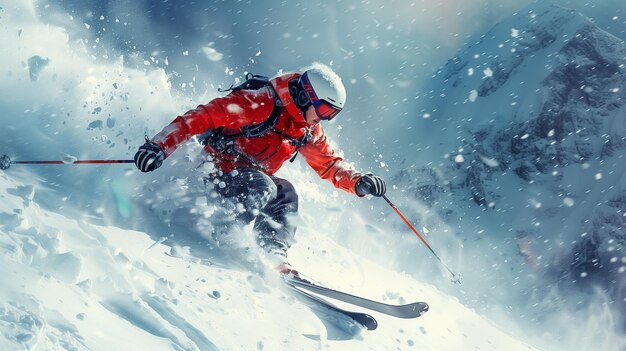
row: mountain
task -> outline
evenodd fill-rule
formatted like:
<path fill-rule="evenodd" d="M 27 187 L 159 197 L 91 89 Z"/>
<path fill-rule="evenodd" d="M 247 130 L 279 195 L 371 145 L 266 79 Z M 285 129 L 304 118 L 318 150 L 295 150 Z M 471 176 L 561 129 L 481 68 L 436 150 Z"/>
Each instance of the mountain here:
<path fill-rule="evenodd" d="M 612 317 L 607 320 L 606 328 L 626 331 L 624 292 L 626 288 L 626 235 L 626 165 L 624 158 L 626 147 L 626 47 L 624 42 L 595 26 L 592 21 L 579 13 L 544 2 L 536 2 L 499 23 L 449 61 L 431 77 L 431 82 L 416 98 L 419 108 L 413 117 L 399 121 L 402 149 L 395 148 L 395 161 L 405 169 L 395 175 L 394 181 L 429 208 L 413 219 L 430 224 L 429 230 L 445 228 L 464 244 L 463 265 L 493 266 L 469 273 L 477 285 L 510 286 L 510 290 L 499 296 L 499 301 L 527 307 L 519 310 L 534 323 L 549 320 L 550 312 L 570 309 L 582 319 L 588 319 L 586 309 L 598 299 L 605 299 Z M 471 299 L 483 301 L 484 297 L 475 295 Z"/>

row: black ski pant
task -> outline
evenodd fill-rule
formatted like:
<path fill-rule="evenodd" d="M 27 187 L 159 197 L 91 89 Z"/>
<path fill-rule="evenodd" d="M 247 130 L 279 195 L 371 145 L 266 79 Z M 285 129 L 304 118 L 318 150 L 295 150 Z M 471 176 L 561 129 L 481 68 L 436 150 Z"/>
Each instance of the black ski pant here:
<path fill-rule="evenodd" d="M 296 228 L 294 224 L 289 223 L 289 217 L 298 211 L 298 196 L 292 184 L 287 180 L 277 177 L 268 175 L 258 170 L 243 168 L 221 175 L 213 175 L 209 180 L 217 194 L 232 205 L 232 215 L 230 219 L 218 225 L 227 230 L 233 222 L 245 225 L 254 221 L 254 230 L 257 242 L 265 251 L 286 256 L 286 252 L 294 240 Z"/>

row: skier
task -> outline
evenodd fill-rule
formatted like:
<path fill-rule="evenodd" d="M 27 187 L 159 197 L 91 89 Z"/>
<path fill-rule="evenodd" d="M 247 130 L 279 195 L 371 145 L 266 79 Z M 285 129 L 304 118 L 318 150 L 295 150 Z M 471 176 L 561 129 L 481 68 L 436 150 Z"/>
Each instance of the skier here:
<path fill-rule="evenodd" d="M 291 271 L 286 259 L 287 250 L 293 242 L 296 228 L 288 219 L 298 211 L 298 195 L 290 181 L 274 176 L 286 160 L 293 160 L 299 152 L 321 178 L 330 181 L 335 187 L 362 197 L 367 195 L 380 196 L 385 195 L 386 187 L 384 180 L 379 176 L 356 172 L 343 161 L 330 146 L 320 122 L 333 120 L 345 105 L 346 92 L 339 76 L 326 65 L 316 64 L 305 72 L 283 74 L 270 80 L 261 76 L 254 76 L 243 84 L 235 88 L 225 97 L 217 98 L 178 117 L 159 133 L 140 147 L 134 158 L 137 168 L 143 172 L 151 172 L 161 166 L 163 162 L 179 145 L 195 135 L 205 145 L 204 150 L 212 159 L 218 171 L 207 176 L 206 181 L 233 210 L 234 221 L 219 224 L 217 230 L 227 232 L 233 223 L 248 224 L 254 220 L 254 229 L 258 245 L 278 262 L 278 268 L 283 273 Z M 219 234 L 213 233 L 213 237 L 219 240 Z"/>

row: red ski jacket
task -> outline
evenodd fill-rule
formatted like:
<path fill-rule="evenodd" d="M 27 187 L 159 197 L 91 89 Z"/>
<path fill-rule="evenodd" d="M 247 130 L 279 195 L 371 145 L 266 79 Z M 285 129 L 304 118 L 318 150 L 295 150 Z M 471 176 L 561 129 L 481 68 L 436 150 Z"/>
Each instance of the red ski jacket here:
<path fill-rule="evenodd" d="M 350 193 L 355 193 L 355 185 L 362 174 L 355 171 L 337 155 L 329 144 L 324 131 L 320 124 L 312 127 L 307 124 L 303 115 L 292 100 L 287 84 L 291 79 L 299 77 L 299 73 L 290 73 L 275 78 L 270 81 L 272 87 L 267 86 L 258 90 L 240 90 L 232 92 L 225 97 L 217 98 L 205 105 L 199 105 L 196 109 L 186 112 L 183 116 L 179 116 L 151 140 L 161 146 L 167 157 L 181 144 L 193 136 L 220 127 L 239 132 L 241 127 L 264 122 L 270 115 L 275 105 L 274 90 L 284 106 L 274 128 L 279 132 L 269 131 L 260 137 L 252 138 L 239 137 L 234 139 L 235 150 L 246 157 L 213 149 L 210 145 L 205 146 L 205 151 L 212 156 L 217 168 L 225 173 L 241 167 L 257 169 L 271 175 L 278 171 L 285 161 L 291 158 L 296 151 L 296 147 L 286 136 L 299 140 L 311 127 L 312 137 L 310 141 L 298 149 L 308 163 L 318 174 L 321 178 L 332 182 L 334 186 Z"/>

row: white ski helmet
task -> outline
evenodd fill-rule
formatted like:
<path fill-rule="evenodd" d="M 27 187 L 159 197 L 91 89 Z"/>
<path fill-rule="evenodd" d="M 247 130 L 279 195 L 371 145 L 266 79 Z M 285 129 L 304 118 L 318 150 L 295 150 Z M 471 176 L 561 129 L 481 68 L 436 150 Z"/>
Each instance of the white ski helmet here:
<path fill-rule="evenodd" d="M 305 71 L 299 79 L 300 90 L 297 97 L 297 104 L 305 111 L 311 103 L 315 108 L 316 112 L 321 119 L 328 120 L 332 119 L 343 109 L 346 99 L 346 90 L 339 76 L 328 67 L 320 64 L 319 66 Z"/>

